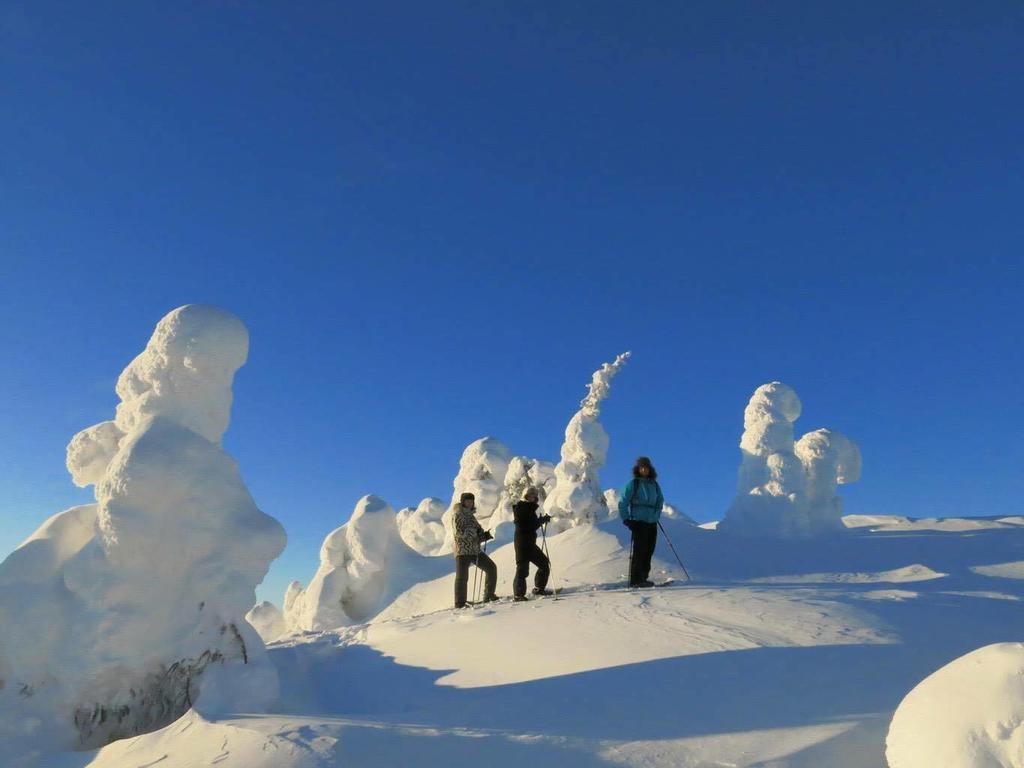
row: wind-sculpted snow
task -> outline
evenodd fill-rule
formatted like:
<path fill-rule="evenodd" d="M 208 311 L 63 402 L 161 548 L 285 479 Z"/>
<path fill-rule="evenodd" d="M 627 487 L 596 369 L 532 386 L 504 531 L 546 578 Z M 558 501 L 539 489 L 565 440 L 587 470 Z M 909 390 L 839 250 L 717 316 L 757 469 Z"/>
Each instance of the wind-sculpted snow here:
<path fill-rule="evenodd" d="M 397 513 L 396 521 L 402 540 L 412 549 L 422 555 L 430 556 L 442 554 L 446 537 L 444 518 L 446 507 L 443 501 L 434 497 L 426 497 L 414 508 L 404 508 Z"/>
<path fill-rule="evenodd" d="M 608 517 L 608 508 L 599 480 L 599 471 L 605 463 L 609 442 L 609 437 L 598 420 L 601 402 L 608 397 L 612 380 L 628 360 L 630 353 L 626 352 L 616 357 L 613 363 L 606 363 L 593 374 L 587 395 L 581 402 L 581 408 L 570 420 L 565 431 L 565 439 L 561 449 L 561 459 L 555 468 L 555 486 L 544 502 L 544 510 L 554 518 L 550 527 L 555 531 L 585 523 L 592 524 Z"/>
<path fill-rule="evenodd" d="M 446 530 L 441 553 L 451 553 L 454 548 L 453 532 L 450 523 L 451 510 L 458 502 L 462 493 L 473 493 L 475 497 L 475 514 L 485 529 L 500 521 L 491 519 L 498 508 L 505 488 L 504 481 L 513 457 L 509 449 L 500 441 L 491 437 L 483 437 L 469 444 L 465 449 L 460 460 L 458 475 L 454 478 L 451 506 L 444 514 L 442 522 Z"/>
<path fill-rule="evenodd" d="M 1024 643 L 999 643 L 981 648 L 956 659 L 927 677 L 904 698 L 894 714 L 886 740 L 886 758 L 890 768 L 1018 768 L 1024 764 Z"/>
<path fill-rule="evenodd" d="M 463 492 L 470 492 L 475 495 L 476 515 L 486 527 L 486 521 L 497 509 L 512 456 L 508 448 L 498 440 L 490 437 L 485 437 L 475 441 L 467 446 L 462 455 L 458 474 L 453 482 L 452 504 L 456 503 Z"/>
<path fill-rule="evenodd" d="M 260 601 L 245 616 L 246 621 L 255 629 L 264 642 L 270 642 L 284 634 L 288 628 L 281 610 L 275 605 L 268 601 Z"/>
<path fill-rule="evenodd" d="M 721 529 L 734 533 L 783 537 L 801 537 L 846 531 L 842 519 L 842 502 L 837 493 L 837 486 L 859 480 L 861 470 L 861 454 L 856 444 L 840 433 L 825 428 L 810 432 L 794 443 L 793 423 L 801 414 L 801 403 L 793 389 L 778 381 L 760 386 L 753 394 L 744 412 L 744 430 L 740 444 L 742 460 L 738 475 L 737 494 L 721 524 Z"/>
<path fill-rule="evenodd" d="M 407 547 L 400 536 L 395 513 L 387 502 L 375 495 L 366 495 L 358 502 L 349 521 L 329 534 L 324 540 L 320 554 L 320 566 L 308 587 L 303 590 L 293 582 L 285 598 L 285 621 L 291 630 L 319 631 L 345 626 L 365 621 L 383 608 L 401 586 L 404 590 L 408 579 L 415 579 L 418 571 L 409 565 L 412 560 L 425 559 Z"/>
<path fill-rule="evenodd" d="M 145 350 L 121 373 L 116 390 L 121 399 L 114 419 L 79 432 L 67 447 L 67 466 L 77 484 L 95 484 L 96 504 L 73 508 L 50 519 L 0 566 L 0 735 L 19 740 L 26 754 L 57 748 L 85 748 L 162 727 L 183 714 L 202 694 L 204 705 L 258 691 L 273 697 L 277 676 L 265 662 L 261 640 L 242 617 L 254 602 L 254 590 L 286 543 L 282 527 L 256 507 L 239 474 L 237 464 L 219 444 L 229 422 L 234 372 L 247 360 L 248 333 L 236 316 L 212 306 L 189 305 L 173 311 L 160 321 Z"/>

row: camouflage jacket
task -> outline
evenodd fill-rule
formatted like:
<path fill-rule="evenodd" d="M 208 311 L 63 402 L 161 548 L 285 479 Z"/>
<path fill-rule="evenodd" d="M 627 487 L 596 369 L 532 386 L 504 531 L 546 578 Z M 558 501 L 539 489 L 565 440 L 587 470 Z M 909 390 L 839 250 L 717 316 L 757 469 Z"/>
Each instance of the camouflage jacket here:
<path fill-rule="evenodd" d="M 454 547 L 454 553 L 456 557 L 463 555 L 477 555 L 481 550 L 480 543 L 484 531 L 475 517 L 474 510 L 467 509 L 457 504 L 451 517 L 453 529 Z"/>

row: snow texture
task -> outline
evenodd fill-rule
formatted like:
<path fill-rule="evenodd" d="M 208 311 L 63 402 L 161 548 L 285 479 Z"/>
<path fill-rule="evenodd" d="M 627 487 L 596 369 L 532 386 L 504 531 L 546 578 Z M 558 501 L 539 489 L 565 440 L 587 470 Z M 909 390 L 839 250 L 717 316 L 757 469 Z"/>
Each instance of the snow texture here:
<path fill-rule="evenodd" d="M 613 363 L 606 363 L 593 374 L 587 396 L 582 400 L 580 409 L 569 422 L 565 431 L 565 439 L 561 449 L 561 460 L 555 468 L 555 486 L 544 502 L 544 511 L 552 516 L 551 531 L 557 531 L 581 524 L 591 524 L 608 518 L 609 513 L 606 500 L 600 486 L 599 472 L 606 460 L 609 438 L 599 421 L 600 405 L 608 396 L 612 379 L 624 366 L 630 355 L 628 351 L 617 356 Z"/>
<path fill-rule="evenodd" d="M 443 518 L 446 511 L 445 503 L 436 497 L 426 497 L 414 508 L 408 507 L 399 511 L 396 520 L 402 540 L 412 549 L 422 555 L 430 556 L 442 554 L 445 542 L 446 534 Z"/>
<path fill-rule="evenodd" d="M 398 530 L 397 517 L 389 504 L 379 497 L 371 494 L 360 499 L 349 521 L 329 534 L 323 542 L 320 553 L 320 566 L 308 587 L 300 592 L 291 584 L 285 599 L 285 621 L 291 629 L 319 631 L 345 626 L 365 620 L 381 608 L 387 592 L 390 569 L 397 564 L 397 558 L 406 549 Z"/>
<path fill-rule="evenodd" d="M 281 636 L 288 630 L 281 610 L 275 605 L 268 601 L 260 601 L 245 616 L 246 621 L 255 629 L 264 642 L 269 642 Z"/>
<path fill-rule="evenodd" d="M 475 495 L 475 513 L 482 526 L 486 529 L 501 521 L 491 519 L 498 508 L 505 489 L 505 479 L 513 457 L 509 449 L 500 441 L 491 437 L 483 437 L 469 444 L 465 449 L 460 460 L 459 472 L 453 481 L 453 492 L 451 504 L 441 520 L 446 530 L 445 539 L 441 552 L 450 554 L 454 549 L 453 529 L 450 523 L 450 516 L 462 493 L 469 492 Z"/>
<path fill-rule="evenodd" d="M 282 526 L 255 506 L 234 460 L 222 451 L 221 440 L 230 420 L 233 375 L 247 358 L 248 333 L 238 317 L 213 306 L 185 305 L 160 320 L 146 348 L 123 371 L 115 387 L 120 399 L 114 419 L 83 430 L 69 442 L 66 465 L 77 485 L 94 485 L 96 503 L 73 508 L 52 517 L 0 565 L 0 736 L 22 744 L 24 757 L 11 760 L 31 765 L 30 755 L 54 748 L 86 748 L 163 727 L 184 713 L 202 694 L 204 705 L 232 698 L 256 709 L 260 699 L 245 700 L 254 690 L 273 697 L 277 673 L 266 663 L 262 642 L 242 617 L 255 601 L 254 589 L 286 542 Z M 17 753 L 18 746 L 7 746 L 5 754 Z"/>
<path fill-rule="evenodd" d="M 510 538 L 514 530 L 514 519 L 513 508 L 516 502 L 522 499 L 526 489 L 533 486 L 537 491 L 541 505 L 555 486 L 554 464 L 540 459 L 532 459 L 522 456 L 515 456 L 510 462 L 504 479 L 503 488 L 497 508 L 488 521 L 488 525 L 498 541 L 503 541 Z"/>
<path fill-rule="evenodd" d="M 754 393 L 744 411 L 744 430 L 740 444 L 742 460 L 738 475 L 737 494 L 720 526 L 721 530 L 745 535 L 781 537 L 808 537 L 844 531 L 846 527 L 842 520 L 842 502 L 837 493 L 837 486 L 859 480 L 861 470 L 861 455 L 858 447 L 844 435 L 833 430 L 821 429 L 808 433 L 795 442 L 793 424 L 801 413 L 801 403 L 795 391 L 783 383 L 776 381 L 760 386 Z"/>
<path fill-rule="evenodd" d="M 952 661 L 923 680 L 901 702 L 892 719 L 886 740 L 886 758 L 890 768 L 1018 768 L 1024 764 L 1024 643 L 998 643 L 980 648 Z"/>

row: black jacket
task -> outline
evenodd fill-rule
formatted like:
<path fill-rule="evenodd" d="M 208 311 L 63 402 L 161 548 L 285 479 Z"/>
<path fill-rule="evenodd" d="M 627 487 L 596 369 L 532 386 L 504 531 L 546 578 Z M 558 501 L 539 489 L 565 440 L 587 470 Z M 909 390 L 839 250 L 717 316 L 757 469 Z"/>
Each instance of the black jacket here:
<path fill-rule="evenodd" d="M 536 539 L 536 533 L 542 524 L 537 514 L 539 503 L 522 500 L 515 504 L 513 508 L 516 538 L 529 538 Z"/>

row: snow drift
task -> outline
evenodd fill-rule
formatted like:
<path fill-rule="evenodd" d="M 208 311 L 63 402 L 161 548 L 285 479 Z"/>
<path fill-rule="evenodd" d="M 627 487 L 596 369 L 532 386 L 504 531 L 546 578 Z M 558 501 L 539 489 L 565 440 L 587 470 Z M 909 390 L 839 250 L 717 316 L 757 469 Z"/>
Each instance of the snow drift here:
<path fill-rule="evenodd" d="M 760 386 L 753 394 L 744 412 L 744 430 L 740 444 L 742 460 L 738 475 L 737 494 L 720 526 L 721 530 L 748 535 L 761 535 L 783 537 L 803 537 L 843 531 L 842 503 L 837 494 L 837 485 L 858 481 L 861 469 L 861 454 L 856 444 L 840 433 L 824 428 L 804 435 L 795 443 L 793 424 L 801 413 L 801 403 L 794 390 L 781 382 L 776 381 Z"/>
<path fill-rule="evenodd" d="M 212 706 L 225 697 L 244 701 L 255 690 L 272 697 L 277 676 L 264 661 L 263 644 L 243 618 L 254 601 L 254 590 L 286 542 L 282 527 L 256 507 L 240 476 L 236 462 L 222 450 L 221 441 L 229 422 L 234 373 L 248 358 L 248 333 L 238 317 L 213 306 L 185 305 L 160 320 L 146 348 L 122 372 L 115 388 L 120 400 L 114 419 L 83 430 L 69 442 L 66 465 L 77 485 L 94 485 L 96 503 L 70 509 L 51 518 L 0 565 L 0 736 L 20 740 L 28 754 L 54 748 L 89 748 L 168 725 L 202 697 Z"/>
<path fill-rule="evenodd" d="M 555 478 L 554 487 L 544 502 L 544 511 L 552 516 L 551 529 L 556 532 L 577 525 L 587 523 L 592 524 L 608 517 L 607 503 L 599 482 L 599 471 L 604 465 L 609 444 L 609 437 L 598 420 L 601 402 L 609 395 L 612 378 L 622 369 L 630 355 L 629 351 L 617 356 L 613 363 L 606 363 L 592 375 L 587 395 L 581 402 L 581 408 L 570 420 L 565 431 L 565 439 L 561 449 L 561 459 L 554 471 Z"/>
<path fill-rule="evenodd" d="M 886 758 L 890 768 L 1018 768 L 1024 764 L 1024 643 L 999 643 L 978 649 L 949 663 L 918 684 L 902 701 L 894 714 L 886 740 Z"/>

